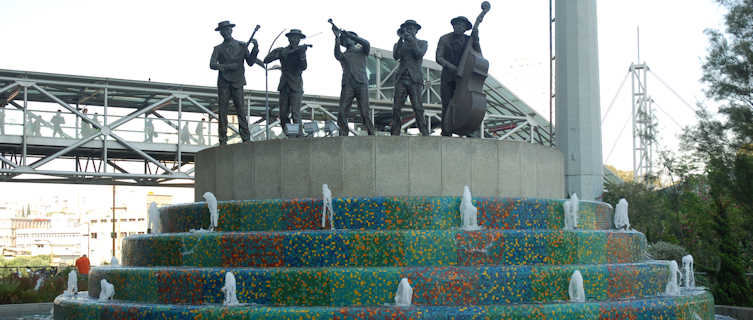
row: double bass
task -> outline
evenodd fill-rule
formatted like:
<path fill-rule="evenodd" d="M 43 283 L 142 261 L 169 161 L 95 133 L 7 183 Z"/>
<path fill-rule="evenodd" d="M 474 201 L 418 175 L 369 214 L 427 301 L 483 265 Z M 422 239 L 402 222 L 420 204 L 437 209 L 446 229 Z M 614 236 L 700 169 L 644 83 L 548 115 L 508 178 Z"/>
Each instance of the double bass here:
<path fill-rule="evenodd" d="M 452 128 L 452 132 L 459 135 L 469 136 L 479 129 L 484 118 L 487 108 L 486 96 L 483 91 L 483 86 L 488 75 L 489 66 L 489 62 L 483 57 L 481 53 L 474 49 L 472 44 L 473 40 L 469 39 L 466 44 L 457 69 L 457 85 L 449 105 L 453 117 Z M 486 14 L 490 9 L 490 2 L 484 1 L 481 5 L 482 11 L 474 23 L 472 34 L 478 31 L 478 26 Z"/>

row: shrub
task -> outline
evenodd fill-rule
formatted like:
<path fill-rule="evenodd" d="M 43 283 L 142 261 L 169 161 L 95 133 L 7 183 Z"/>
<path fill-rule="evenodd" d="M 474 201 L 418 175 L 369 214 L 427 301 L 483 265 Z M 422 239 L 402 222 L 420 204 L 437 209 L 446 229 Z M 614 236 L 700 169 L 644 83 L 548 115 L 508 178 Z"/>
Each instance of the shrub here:
<path fill-rule="evenodd" d="M 658 241 L 658 242 L 651 244 L 648 249 L 649 256 L 653 259 L 660 260 L 675 260 L 681 267 L 682 263 L 682 257 L 688 254 L 687 250 L 682 246 L 662 241 Z"/>

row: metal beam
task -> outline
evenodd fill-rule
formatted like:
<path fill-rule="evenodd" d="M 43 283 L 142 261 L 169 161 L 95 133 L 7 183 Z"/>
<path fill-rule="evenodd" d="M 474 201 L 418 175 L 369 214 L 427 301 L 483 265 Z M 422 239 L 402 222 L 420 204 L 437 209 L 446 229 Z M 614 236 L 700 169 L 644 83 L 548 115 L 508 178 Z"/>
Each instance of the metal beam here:
<path fill-rule="evenodd" d="M 33 163 L 28 167 L 32 168 L 37 168 L 43 165 L 48 163 L 53 160 L 70 152 L 97 138 L 97 137 L 101 136 L 101 133 L 95 134 L 88 137 L 83 138 L 76 143 L 59 151 L 54 154 L 39 160 Z"/>
<path fill-rule="evenodd" d="M 14 168 L 15 168 L 19 167 L 14 163 L 4 157 L 5 156 L 0 155 L 0 161 L 7 164 L 8 165 Z"/>
<path fill-rule="evenodd" d="M 13 88 L 19 85 L 18 81 L 13 83 L 7 86 L 0 89 L 0 93 L 4 92 Z"/>
<path fill-rule="evenodd" d="M 210 116 L 210 118 L 219 119 L 218 115 L 213 112 L 195 100 L 190 96 L 186 96 L 185 98 L 198 107 Z M 233 131 L 238 134 L 240 134 L 239 130 L 237 128 L 233 126 L 228 123 L 228 128 L 229 128 Z"/>
<path fill-rule="evenodd" d="M 153 163 L 167 172 L 172 173 L 174 172 L 168 168 L 161 163 L 160 162 L 141 150 L 132 145 L 124 139 L 116 134 L 110 131 L 109 135 L 119 142 L 119 143 L 135 152 L 148 161 Z"/>
<path fill-rule="evenodd" d="M 171 95 L 158 101 L 154 103 L 143 109 L 134 112 L 114 122 L 110 126 L 110 130 L 113 130 L 129 121 L 134 119 L 141 115 L 151 111 L 161 106 L 166 102 L 170 101 L 175 98 L 175 95 Z"/>

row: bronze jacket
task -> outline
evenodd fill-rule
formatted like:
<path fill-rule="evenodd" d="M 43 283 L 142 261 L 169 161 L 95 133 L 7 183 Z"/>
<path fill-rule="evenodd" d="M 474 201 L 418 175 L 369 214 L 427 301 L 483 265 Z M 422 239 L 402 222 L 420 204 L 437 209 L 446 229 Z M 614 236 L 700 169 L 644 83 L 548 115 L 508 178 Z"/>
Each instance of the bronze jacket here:
<path fill-rule="evenodd" d="M 227 43 L 224 42 L 214 47 L 210 62 L 210 68 L 216 70 L 220 70 L 218 76 L 218 87 L 223 81 L 231 83 L 233 87 L 241 87 L 246 84 L 244 60 L 252 67 L 256 60 L 259 50 L 255 46 L 250 53 L 245 45 L 245 43 L 237 40 L 233 40 Z M 224 67 L 224 71 L 220 69 L 220 65 Z"/>

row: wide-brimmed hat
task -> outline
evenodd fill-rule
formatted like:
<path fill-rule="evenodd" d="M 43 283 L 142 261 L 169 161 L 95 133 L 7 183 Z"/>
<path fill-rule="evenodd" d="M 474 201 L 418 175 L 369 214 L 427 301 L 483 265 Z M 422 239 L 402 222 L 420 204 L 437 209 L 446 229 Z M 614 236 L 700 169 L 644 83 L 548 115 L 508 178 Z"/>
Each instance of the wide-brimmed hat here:
<path fill-rule="evenodd" d="M 401 29 L 407 27 L 405 26 L 411 25 L 415 26 L 417 30 L 419 30 L 421 29 L 421 25 L 420 25 L 414 20 L 408 19 L 410 20 L 407 20 L 402 24 L 400 26 Z"/>
<path fill-rule="evenodd" d="M 298 36 L 302 39 L 305 39 L 306 37 L 302 32 L 300 29 L 292 29 L 287 33 L 285 34 L 287 38 L 288 37 L 295 35 Z"/>
<path fill-rule="evenodd" d="M 356 33 L 352 31 L 344 31 L 341 36 L 346 36 L 352 38 L 356 38 L 358 37 L 357 33 Z"/>
<path fill-rule="evenodd" d="M 460 23 L 464 24 L 465 25 L 465 29 L 468 30 L 472 29 L 472 24 L 466 17 L 462 16 L 459 16 L 452 19 L 451 20 L 451 24 L 454 25 Z"/>
<path fill-rule="evenodd" d="M 217 27 L 215 30 L 215 31 L 219 31 L 223 28 L 228 27 L 233 28 L 231 27 L 235 27 L 235 24 L 233 24 L 228 21 L 223 21 L 219 22 Z"/>

